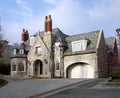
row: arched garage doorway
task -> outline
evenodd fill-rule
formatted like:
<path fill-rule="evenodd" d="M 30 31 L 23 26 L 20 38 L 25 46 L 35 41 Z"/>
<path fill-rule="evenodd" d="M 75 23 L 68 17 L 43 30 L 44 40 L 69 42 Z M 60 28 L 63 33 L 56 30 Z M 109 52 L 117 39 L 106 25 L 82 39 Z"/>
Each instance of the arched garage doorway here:
<path fill-rule="evenodd" d="M 71 64 L 70 67 L 69 65 L 66 71 L 67 77 L 68 78 L 94 78 L 94 71 L 93 66 L 90 65 L 86 63 L 73 63 L 75 64 Z"/>
<path fill-rule="evenodd" d="M 41 61 L 42 60 L 36 60 L 34 63 L 33 67 L 33 71 L 34 75 L 42 75 L 43 73 L 43 65 Z"/>

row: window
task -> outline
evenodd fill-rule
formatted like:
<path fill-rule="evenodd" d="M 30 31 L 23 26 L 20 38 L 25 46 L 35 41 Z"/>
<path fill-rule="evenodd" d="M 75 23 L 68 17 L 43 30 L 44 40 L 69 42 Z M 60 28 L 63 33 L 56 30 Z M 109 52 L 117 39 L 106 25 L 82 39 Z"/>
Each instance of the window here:
<path fill-rule="evenodd" d="M 72 42 L 72 50 L 73 52 L 80 51 L 85 51 L 87 47 L 87 40 L 78 40 L 80 41 L 76 41 Z"/>
<path fill-rule="evenodd" d="M 56 70 L 60 70 L 60 65 L 59 61 L 56 61 Z"/>
<path fill-rule="evenodd" d="M 42 49 L 41 49 L 40 45 L 39 47 L 36 47 L 35 53 L 37 54 L 41 54 Z"/>
<path fill-rule="evenodd" d="M 20 49 L 19 52 L 20 54 L 24 54 L 24 49 Z"/>
<path fill-rule="evenodd" d="M 60 46 L 59 48 L 60 43 L 55 43 L 55 51 L 58 52 L 60 51 Z"/>
<path fill-rule="evenodd" d="M 18 65 L 18 71 L 24 71 L 24 65 L 21 61 Z"/>
<path fill-rule="evenodd" d="M 17 49 L 14 49 L 13 52 L 14 55 L 18 54 L 17 53 Z"/>
<path fill-rule="evenodd" d="M 16 71 L 16 65 L 12 65 L 12 71 Z"/>
<path fill-rule="evenodd" d="M 36 37 L 32 36 L 30 38 L 30 45 L 31 47 L 34 43 L 35 38 Z"/>

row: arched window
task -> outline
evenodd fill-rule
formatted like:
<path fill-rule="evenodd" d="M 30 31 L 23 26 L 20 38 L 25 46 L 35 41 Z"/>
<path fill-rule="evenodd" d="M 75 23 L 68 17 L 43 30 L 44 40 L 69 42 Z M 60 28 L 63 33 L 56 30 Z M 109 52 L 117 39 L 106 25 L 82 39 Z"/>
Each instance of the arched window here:
<path fill-rule="evenodd" d="M 18 65 L 18 71 L 24 71 L 24 65 L 21 61 Z"/>

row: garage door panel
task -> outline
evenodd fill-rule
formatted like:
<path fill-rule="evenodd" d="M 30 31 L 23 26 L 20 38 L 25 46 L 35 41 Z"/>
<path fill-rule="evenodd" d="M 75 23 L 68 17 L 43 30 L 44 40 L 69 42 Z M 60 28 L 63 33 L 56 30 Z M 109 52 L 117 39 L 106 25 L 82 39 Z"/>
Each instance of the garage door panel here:
<path fill-rule="evenodd" d="M 94 78 L 93 69 L 90 65 L 79 65 L 72 67 L 68 69 L 68 77 L 71 78 Z"/>

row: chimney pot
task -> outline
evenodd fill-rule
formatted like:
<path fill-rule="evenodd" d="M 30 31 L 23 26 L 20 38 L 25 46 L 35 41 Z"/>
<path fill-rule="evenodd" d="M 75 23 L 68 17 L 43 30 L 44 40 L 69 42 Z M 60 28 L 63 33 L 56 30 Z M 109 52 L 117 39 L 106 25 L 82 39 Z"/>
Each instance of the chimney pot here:
<path fill-rule="evenodd" d="M 26 30 L 26 33 L 28 33 L 28 30 Z"/>
<path fill-rule="evenodd" d="M 49 15 L 49 19 L 51 19 L 51 15 Z"/>
<path fill-rule="evenodd" d="M 47 16 L 45 16 L 45 20 L 47 20 Z"/>
<path fill-rule="evenodd" d="M 25 29 L 23 27 L 23 32 L 25 32 Z"/>

